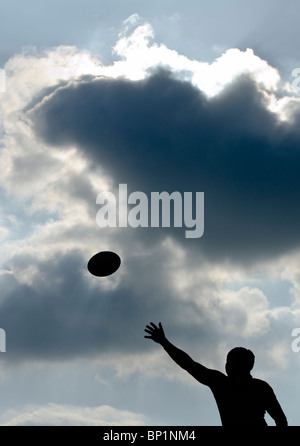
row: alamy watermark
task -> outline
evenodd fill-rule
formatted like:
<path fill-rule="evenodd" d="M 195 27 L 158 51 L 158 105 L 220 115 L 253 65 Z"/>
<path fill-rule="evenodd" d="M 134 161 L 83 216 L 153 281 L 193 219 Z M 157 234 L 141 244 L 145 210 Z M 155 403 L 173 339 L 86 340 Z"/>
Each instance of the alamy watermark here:
<path fill-rule="evenodd" d="M 295 68 L 292 72 L 292 76 L 295 77 L 295 78 L 292 83 L 292 87 L 295 88 L 293 89 L 299 92 L 300 90 L 300 68 Z"/>
<path fill-rule="evenodd" d="M 0 328 L 0 352 L 6 352 L 6 334 L 4 329 Z"/>
<path fill-rule="evenodd" d="M 5 71 L 4 69 L 0 69 L 0 93 L 6 91 L 6 84 Z"/>
<path fill-rule="evenodd" d="M 300 351 L 300 328 L 294 328 L 292 331 L 291 336 L 292 336 L 296 338 L 292 341 L 291 346 L 292 351 L 296 353 Z"/>
<path fill-rule="evenodd" d="M 170 194 L 166 191 L 160 192 L 151 192 L 149 199 L 145 192 L 137 191 L 133 192 L 128 195 L 126 184 L 120 184 L 117 198 L 113 192 L 107 191 L 100 192 L 95 202 L 101 206 L 96 216 L 96 221 L 99 227 L 103 228 L 108 227 L 130 227 L 134 228 L 141 227 L 185 227 L 185 238 L 198 238 L 202 236 L 204 232 L 204 192 L 195 192 L 195 196 L 193 201 L 193 192 L 185 192 L 182 194 L 176 190 Z"/>

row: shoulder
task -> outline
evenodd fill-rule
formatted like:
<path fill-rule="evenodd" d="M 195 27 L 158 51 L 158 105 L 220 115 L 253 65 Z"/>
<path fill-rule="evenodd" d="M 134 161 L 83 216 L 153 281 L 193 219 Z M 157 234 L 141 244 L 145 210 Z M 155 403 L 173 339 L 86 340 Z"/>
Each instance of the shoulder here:
<path fill-rule="evenodd" d="M 253 385 L 257 388 L 262 392 L 264 392 L 268 394 L 272 394 L 274 393 L 272 388 L 266 381 L 256 378 L 252 378 Z"/>
<path fill-rule="evenodd" d="M 261 379 L 255 378 L 253 376 L 252 381 L 255 385 L 267 388 L 271 388 L 271 386 L 265 381 Z"/>
<path fill-rule="evenodd" d="M 211 369 L 204 366 L 198 363 L 194 362 L 193 361 L 193 365 L 188 370 L 191 375 L 201 383 L 209 386 L 226 381 L 227 380 L 227 376 L 223 373 L 217 370 Z"/>
<path fill-rule="evenodd" d="M 207 371 L 206 380 L 206 384 L 211 387 L 221 385 L 223 385 L 228 382 L 228 376 L 220 371 L 213 369 L 206 369 Z"/>

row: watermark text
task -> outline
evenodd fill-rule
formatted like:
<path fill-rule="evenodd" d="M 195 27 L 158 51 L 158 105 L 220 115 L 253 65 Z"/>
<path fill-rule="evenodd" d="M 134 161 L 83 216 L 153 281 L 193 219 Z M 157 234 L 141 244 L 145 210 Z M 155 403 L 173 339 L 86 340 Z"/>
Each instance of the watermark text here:
<path fill-rule="evenodd" d="M 296 353 L 300 351 L 300 328 L 294 328 L 292 331 L 291 336 L 296 338 L 292 341 L 291 346 L 292 351 Z"/>
<path fill-rule="evenodd" d="M 300 68 L 294 68 L 292 72 L 292 76 L 295 77 L 295 78 L 292 83 L 292 85 L 293 89 L 299 92 L 300 90 Z"/>
<path fill-rule="evenodd" d="M 176 190 L 170 194 L 166 191 L 160 192 L 151 192 L 150 198 L 143 192 L 139 191 L 133 192 L 128 195 L 127 184 L 120 184 L 117 198 L 113 192 L 107 191 L 100 192 L 95 202 L 101 206 L 96 216 L 96 221 L 99 227 L 103 228 L 108 227 L 130 227 L 134 228 L 141 227 L 185 227 L 185 238 L 198 238 L 202 236 L 204 232 L 204 192 L 195 192 L 195 197 L 193 197 L 193 192 L 185 192 L 182 194 Z"/>
<path fill-rule="evenodd" d="M 4 329 L 0 328 L 0 352 L 6 352 L 6 334 Z"/>
<path fill-rule="evenodd" d="M 0 69 L 0 93 L 6 91 L 6 82 L 5 73 L 4 69 Z"/>

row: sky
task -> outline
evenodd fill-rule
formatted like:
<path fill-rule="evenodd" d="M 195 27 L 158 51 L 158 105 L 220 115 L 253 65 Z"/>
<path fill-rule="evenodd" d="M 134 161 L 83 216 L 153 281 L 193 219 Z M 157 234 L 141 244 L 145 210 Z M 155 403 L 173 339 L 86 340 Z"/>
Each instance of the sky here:
<path fill-rule="evenodd" d="M 1 165 L 0 188 L 0 328 L 0 425 L 13 426 L 78 425 L 219 426 L 220 418 L 211 392 L 174 364 L 159 345 L 144 337 L 144 328 L 150 321 L 162 323 L 168 340 L 205 366 L 223 371 L 227 352 L 236 345 L 252 349 L 256 358 L 252 375 L 270 383 L 291 425 L 300 425 L 300 357 L 296 328 L 300 327 L 300 178 L 300 113 L 299 4 L 295 1 L 179 1 L 33 1 L 12 0 L 1 4 L 0 57 L 0 159 Z M 204 193 L 204 235 L 186 237 L 186 225 L 144 225 L 132 224 L 100 227 L 95 219 L 101 206 L 97 202 L 98 193 L 110 193 L 118 198 L 119 186 L 125 184 L 129 194 L 142 193 L 150 200 L 154 192 L 189 194 Z M 122 260 L 119 270 L 107 278 L 94 277 L 87 271 L 87 262 L 95 253 L 105 250 L 117 252 Z M 266 420 L 271 426 L 274 422 L 267 414 Z"/>

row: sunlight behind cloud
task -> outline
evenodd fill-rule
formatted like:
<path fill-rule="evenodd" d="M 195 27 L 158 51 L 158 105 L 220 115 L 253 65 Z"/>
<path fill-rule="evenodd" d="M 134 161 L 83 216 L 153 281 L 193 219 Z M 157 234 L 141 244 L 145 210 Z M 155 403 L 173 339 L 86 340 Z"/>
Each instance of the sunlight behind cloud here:
<path fill-rule="evenodd" d="M 136 232 L 100 231 L 96 224 L 96 196 L 102 190 L 112 191 L 117 180 L 102 164 L 102 159 L 116 148 L 115 156 L 122 159 L 124 166 L 135 141 L 119 149 L 118 144 L 125 142 L 122 131 L 134 121 L 135 128 L 144 128 L 146 119 L 139 121 L 139 108 L 130 115 L 125 102 L 125 114 L 119 116 L 121 126 L 114 120 L 119 110 L 118 94 L 106 103 L 105 88 L 86 102 L 86 98 L 75 95 L 83 85 L 95 93 L 104 78 L 112 92 L 117 84 L 124 89 L 124 79 L 132 81 L 130 93 L 135 98 L 136 81 L 147 79 L 160 68 L 168 70 L 177 83 L 172 84 L 171 75 L 168 79 L 173 99 L 185 81 L 203 93 L 208 102 L 240 76 L 249 76 L 264 94 L 271 110 L 279 116 L 289 117 L 291 98 L 287 96 L 279 98 L 280 78 L 278 71 L 248 49 L 244 51 L 234 48 L 227 50 L 212 63 L 191 59 L 155 41 L 154 29 L 148 24 L 141 24 L 136 13 L 126 21 L 113 50 L 114 62 L 106 67 L 88 52 L 73 47 L 61 46 L 40 52 L 36 50 L 12 57 L 6 64 L 7 90 L 0 105 L 4 132 L 0 157 L 3 167 L 0 185 L 10 199 L 9 216 L 22 227 L 15 240 L 5 239 L 13 231 L 7 221 L 1 219 L 2 255 L 3 271 L 1 282 L 5 288 L 3 303 L 13 293 L 15 309 L 12 325 L 25 317 L 19 308 L 32 308 L 37 316 L 28 322 L 25 353 L 23 346 L 26 333 L 15 341 L 22 362 L 28 350 L 33 357 L 63 357 L 67 350 L 70 355 L 84 354 L 91 357 L 97 352 L 100 363 L 104 361 L 102 354 L 111 348 L 110 364 L 118 379 L 128 382 L 132 377 L 141 375 L 156 379 L 164 375 L 184 381 L 179 371 L 170 372 L 171 366 L 165 366 L 162 353 L 143 352 L 141 327 L 133 325 L 147 317 L 164 318 L 175 340 L 200 351 L 209 364 L 214 364 L 218 355 L 234 340 L 251 341 L 260 352 L 262 342 L 271 344 L 274 325 L 287 346 L 289 333 L 284 332 L 284 322 L 299 320 L 295 312 L 269 305 L 272 298 L 261 290 L 258 282 L 251 285 L 250 274 L 243 266 L 232 266 L 230 262 L 209 259 L 201 249 L 191 256 L 187 245 L 178 245 L 167 230 L 160 239 Z M 67 138 L 68 124 L 78 130 L 82 123 L 87 125 L 87 131 L 82 140 L 48 143 L 35 133 L 29 114 L 70 91 L 79 101 L 72 102 L 67 117 L 71 119 L 63 129 Z M 54 423 L 83 423 L 109 422 L 106 410 L 82 411 L 74 407 L 38 406 L 13 414 L 6 423 L 17 424 L 43 423 L 45 419 Z M 90 256 L 100 249 L 116 249 L 124 259 L 119 274 L 101 283 L 87 272 L 86 263 Z M 191 120 L 178 114 L 175 121 L 159 119 L 161 126 L 154 122 L 170 156 L 169 169 L 177 144 L 175 125 L 187 125 L 187 134 Z M 40 333 L 39 316 L 44 311 L 42 305 L 48 305 L 48 319 L 60 337 L 54 348 Z M 93 143 L 101 148 L 99 158 L 93 158 L 93 151 L 89 152 L 87 133 L 90 137 L 95 127 L 99 127 L 106 115 L 107 103 L 112 119 L 96 135 Z M 195 141 L 188 140 L 181 148 L 183 153 L 188 145 L 195 145 L 194 159 L 200 164 L 196 151 L 201 133 L 194 130 L 205 116 L 205 110 L 192 128 Z M 67 329 L 75 337 L 83 325 L 79 350 L 69 352 L 70 345 L 64 338 Z M 130 412 L 127 418 L 117 412 L 112 422 L 144 422 L 140 416 Z M 270 363 L 279 365 L 283 348 L 266 352 L 266 358 L 271 355 Z M 81 106 L 100 115 L 100 120 L 91 121 L 82 112 Z M 107 153 L 102 152 L 101 139 L 105 132 L 114 137 L 112 145 L 104 137 L 103 147 L 108 143 Z M 141 137 L 136 147 L 141 148 L 141 157 L 155 146 L 144 145 Z M 44 344 L 44 349 L 32 343 L 32 331 Z M 166 105 L 167 114 L 170 109 L 169 103 L 158 102 L 150 112 L 155 114 L 159 105 Z M 299 275 L 296 269 L 291 279 L 298 289 Z M 185 164 L 188 172 L 194 168 L 192 159 Z M 195 88 L 189 88 L 190 97 L 196 97 Z M 143 106 L 149 100 L 151 96 L 144 95 Z M 166 123 L 170 124 L 169 135 L 165 130 Z M 10 306 L 5 313 L 11 316 Z M 181 180 L 189 182 L 188 175 Z M 229 286 L 236 281 L 234 290 Z M 12 206 L 13 197 L 18 201 Z M 98 107 L 103 102 L 103 111 Z"/>

